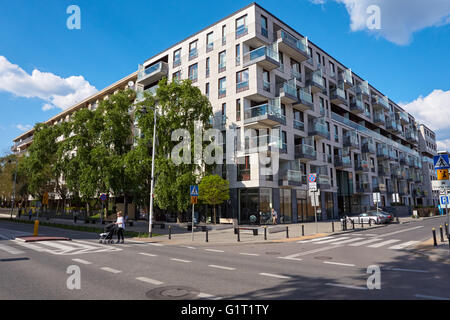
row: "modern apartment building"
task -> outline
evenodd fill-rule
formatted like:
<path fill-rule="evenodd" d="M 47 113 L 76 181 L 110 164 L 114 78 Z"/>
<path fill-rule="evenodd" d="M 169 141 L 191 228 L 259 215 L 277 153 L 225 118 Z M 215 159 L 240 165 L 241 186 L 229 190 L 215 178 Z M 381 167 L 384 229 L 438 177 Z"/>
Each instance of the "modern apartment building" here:
<path fill-rule="evenodd" d="M 425 196 L 424 201 L 421 205 L 427 206 L 438 205 L 439 191 L 432 191 L 431 180 L 437 180 L 436 170 L 434 168 L 433 157 L 437 155 L 436 134 L 424 124 L 419 124 L 419 151 L 421 155 L 422 161 L 422 174 L 424 178 L 423 188 L 424 196 Z"/>
<path fill-rule="evenodd" d="M 214 128 L 221 130 L 228 150 L 231 142 L 233 157 L 226 157 L 226 163 L 217 167 L 218 172 L 230 181 L 231 200 L 220 208 L 218 214 L 223 222 L 236 219 L 241 223 L 249 223 L 252 215 L 258 217 L 260 212 L 268 212 L 273 206 L 286 223 L 314 220 L 314 210 L 308 195 L 307 174 L 317 173 L 320 193 L 319 219 L 329 219 L 361 212 L 373 205 L 373 192 L 381 192 L 381 206 L 388 206 L 395 202 L 407 205 L 425 204 L 427 197 L 423 191 L 431 176 L 423 174 L 423 152 L 419 150 L 419 130 L 414 118 L 346 66 L 256 3 L 249 5 L 150 58 L 140 65 L 138 71 L 98 94 L 109 94 L 130 80 L 135 81 L 139 100 L 143 91 L 153 92 L 163 77 L 173 80 L 189 78 L 210 100 L 215 114 L 211 121 Z M 91 106 L 101 96 L 95 95 L 54 118 L 49 123 L 59 121 L 78 108 Z M 31 142 L 31 131 L 15 139 L 14 151 L 19 152 Z M 267 165 L 260 159 L 264 155 L 277 154 L 277 169 L 267 174 Z"/>

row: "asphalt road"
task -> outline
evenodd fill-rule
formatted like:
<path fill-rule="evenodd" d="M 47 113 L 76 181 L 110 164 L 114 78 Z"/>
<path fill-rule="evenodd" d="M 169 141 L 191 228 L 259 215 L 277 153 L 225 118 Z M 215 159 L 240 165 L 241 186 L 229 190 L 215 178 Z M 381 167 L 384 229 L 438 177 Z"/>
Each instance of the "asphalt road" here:
<path fill-rule="evenodd" d="M 18 236 L 30 234 L 33 226 L 0 221 L 0 292 L 0 299 L 65 299 L 69 300 L 90 299 L 245 299 L 450 299 L 450 264 L 434 262 L 410 251 L 415 245 L 430 238 L 432 227 L 439 227 L 440 219 L 431 219 L 424 221 L 332 236 L 319 239 L 283 243 L 215 245 L 211 243 L 205 246 L 175 245 L 159 245 L 126 241 L 125 244 L 104 245 L 98 243 L 96 234 L 42 227 L 39 235 L 62 236 L 71 237 L 72 241 L 41 242 L 28 244 L 13 239 Z M 368 290 L 367 281 L 372 274 L 366 269 L 370 266 L 380 267 L 380 289 Z M 80 271 L 80 289 L 68 289 L 67 279 L 73 275 L 66 270 L 71 266 L 78 266 Z"/>

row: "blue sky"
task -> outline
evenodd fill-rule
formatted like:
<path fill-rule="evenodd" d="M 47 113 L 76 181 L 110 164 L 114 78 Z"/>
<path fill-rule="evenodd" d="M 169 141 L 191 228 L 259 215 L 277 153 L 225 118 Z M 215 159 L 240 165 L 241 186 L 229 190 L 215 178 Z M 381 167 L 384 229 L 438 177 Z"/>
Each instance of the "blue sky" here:
<path fill-rule="evenodd" d="M 0 154 L 9 151 L 12 139 L 37 122 L 44 121 L 60 112 L 71 101 L 80 100 L 86 94 L 103 88 L 136 70 L 139 63 L 203 28 L 247 5 L 250 1 L 166 1 L 83 0 L 46 0 L 17 0 L 2 3 L 0 14 Z M 450 130 L 448 125 L 450 106 L 449 74 L 450 70 L 450 8 L 446 0 L 360 0 L 356 6 L 354 0 L 265 0 L 256 2 L 301 33 L 395 101 L 404 104 L 408 111 L 437 131 L 441 146 L 450 149 Z M 366 19 L 364 3 L 377 3 L 381 8 L 381 30 L 372 31 L 361 27 L 361 21 Z M 69 30 L 65 24 L 69 16 L 65 11 L 73 3 L 81 8 L 81 30 Z M 5 70 L 20 78 L 16 80 L 5 77 Z"/>

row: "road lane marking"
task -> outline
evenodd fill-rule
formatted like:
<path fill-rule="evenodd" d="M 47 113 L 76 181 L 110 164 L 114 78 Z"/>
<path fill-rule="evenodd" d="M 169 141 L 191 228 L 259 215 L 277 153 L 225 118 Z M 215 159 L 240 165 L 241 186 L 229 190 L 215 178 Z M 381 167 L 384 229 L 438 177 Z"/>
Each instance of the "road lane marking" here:
<path fill-rule="evenodd" d="M 392 239 L 390 240 L 384 241 L 380 243 L 374 244 L 367 247 L 371 248 L 377 248 L 393 243 L 401 241 L 402 240 Z"/>
<path fill-rule="evenodd" d="M 59 249 L 63 251 L 69 251 L 76 250 L 77 248 L 70 246 L 65 245 L 55 241 L 51 241 L 47 242 L 43 241 L 45 242 L 40 242 L 40 244 L 54 248 Z"/>
<path fill-rule="evenodd" d="M 280 275 L 276 274 L 266 273 L 259 273 L 259 275 L 270 277 L 282 279 L 289 279 L 292 277 Z"/>
<path fill-rule="evenodd" d="M 259 256 L 259 254 L 253 253 L 239 253 L 240 255 L 253 256 Z"/>
<path fill-rule="evenodd" d="M 303 256 L 314 253 L 332 249 L 336 248 L 338 246 L 329 246 L 325 247 L 308 251 L 290 255 L 289 256 L 281 257 L 277 257 L 281 259 L 292 260 L 296 260 L 300 261 L 303 259 L 299 259 L 296 257 L 301 256 Z"/>
<path fill-rule="evenodd" d="M 180 259 L 175 258 L 171 258 L 170 260 L 178 262 L 190 263 L 192 261 Z"/>
<path fill-rule="evenodd" d="M 410 272 L 425 273 L 429 273 L 429 271 L 425 270 L 412 269 L 396 268 L 390 268 L 386 270 L 399 271 Z"/>
<path fill-rule="evenodd" d="M 17 254 L 21 254 L 26 253 L 23 251 L 6 245 L 0 244 L 0 250 L 2 250 L 8 252 L 8 253 L 16 255 Z"/>
<path fill-rule="evenodd" d="M 140 252 L 142 253 L 138 253 L 141 255 L 153 257 L 156 257 L 158 255 L 147 253 L 146 253 Z"/>
<path fill-rule="evenodd" d="M 450 298 L 442 297 L 433 296 L 417 294 L 416 293 L 415 297 L 420 298 L 435 300 L 450 300 Z"/>
<path fill-rule="evenodd" d="M 91 262 L 85 260 L 79 259 L 72 259 L 72 261 L 87 265 L 92 264 Z"/>
<path fill-rule="evenodd" d="M 182 247 L 190 249 L 197 249 L 195 247 L 189 246 L 180 246 Z"/>
<path fill-rule="evenodd" d="M 421 228 L 425 227 L 423 226 L 418 226 L 416 227 L 410 228 L 397 231 L 389 233 L 384 234 L 380 234 L 379 237 L 383 237 L 392 235 L 405 232 Z"/>
<path fill-rule="evenodd" d="M 33 244 L 28 243 L 16 240 L 13 241 L 18 245 L 22 246 L 26 248 L 31 249 L 38 252 L 50 252 L 50 249 L 45 249 Z"/>
<path fill-rule="evenodd" d="M 299 241 L 296 243 L 308 243 L 312 242 L 321 241 L 327 239 L 331 239 L 336 237 L 330 236 L 328 237 L 323 237 L 315 239 L 305 240 Z"/>
<path fill-rule="evenodd" d="M 223 253 L 224 251 L 223 250 L 211 249 L 204 249 L 207 251 L 214 252 L 218 252 Z"/>
<path fill-rule="evenodd" d="M 344 266 L 348 266 L 352 267 L 356 266 L 353 264 L 349 264 L 343 263 L 333 262 L 325 261 L 322 263 L 327 264 L 337 265 Z"/>
<path fill-rule="evenodd" d="M 368 290 L 368 288 L 366 287 L 361 287 L 350 285 L 339 284 L 333 283 L 325 283 L 325 285 L 330 286 L 332 286 L 346 288 L 360 290 Z"/>
<path fill-rule="evenodd" d="M 107 267 L 103 267 L 99 269 L 116 274 L 119 273 L 123 272 L 122 271 Z"/>
<path fill-rule="evenodd" d="M 383 239 L 377 238 L 372 238 L 374 239 L 365 240 L 367 241 L 362 241 L 357 243 L 351 244 L 349 244 L 349 246 L 353 246 L 355 247 L 360 246 L 371 243 L 380 241 Z"/>
<path fill-rule="evenodd" d="M 229 267 L 216 265 L 208 265 L 209 267 L 221 269 L 226 270 L 233 271 L 231 270 L 236 270 L 236 268 Z"/>
<path fill-rule="evenodd" d="M 315 244 L 321 244 L 326 243 L 337 242 L 343 240 L 351 238 L 349 237 L 340 237 L 342 238 L 333 239 L 322 241 L 315 242 Z"/>
<path fill-rule="evenodd" d="M 163 244 L 157 243 L 148 243 L 149 245 L 158 246 L 165 246 Z"/>
<path fill-rule="evenodd" d="M 389 249 L 398 250 L 403 249 L 407 247 L 411 246 L 417 243 L 419 243 L 419 241 L 411 241 L 407 242 L 396 245 L 389 247 Z"/>
<path fill-rule="evenodd" d="M 137 277 L 136 279 L 140 281 L 156 285 L 160 285 L 164 283 L 163 282 L 156 280 L 145 277 Z"/>

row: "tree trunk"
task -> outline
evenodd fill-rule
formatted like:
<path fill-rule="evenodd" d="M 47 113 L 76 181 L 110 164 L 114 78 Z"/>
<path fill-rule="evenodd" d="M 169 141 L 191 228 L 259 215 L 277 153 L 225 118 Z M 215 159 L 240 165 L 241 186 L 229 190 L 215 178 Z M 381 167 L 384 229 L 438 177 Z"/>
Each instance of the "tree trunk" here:
<path fill-rule="evenodd" d="M 215 225 L 217 220 L 216 219 L 216 205 L 214 205 L 214 223 Z"/>

